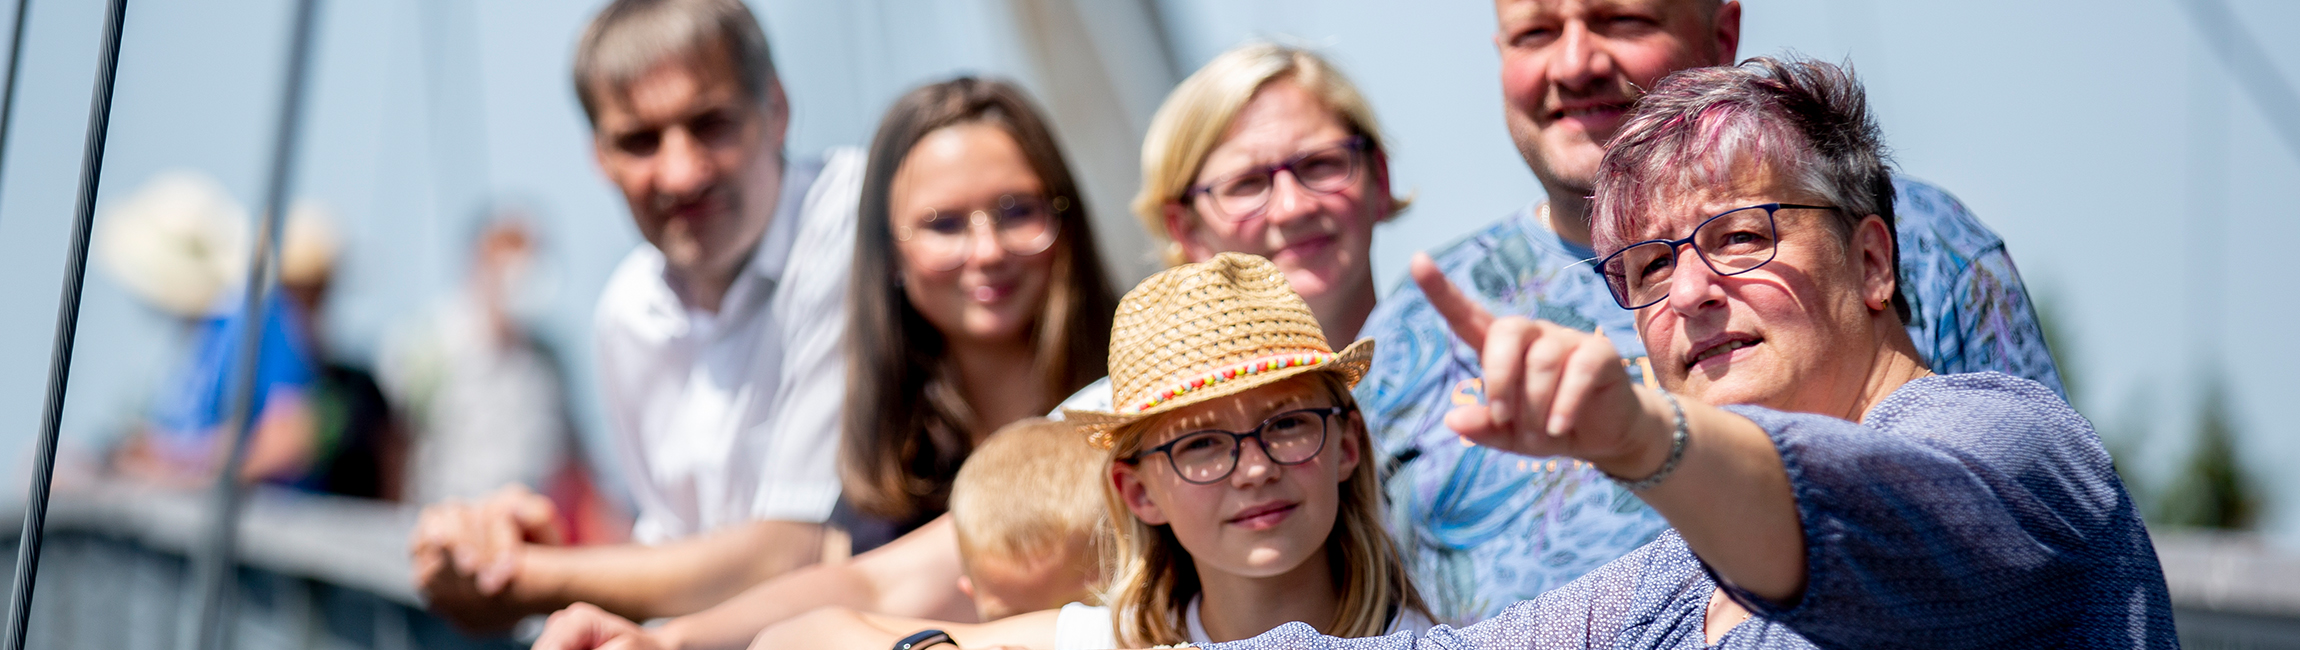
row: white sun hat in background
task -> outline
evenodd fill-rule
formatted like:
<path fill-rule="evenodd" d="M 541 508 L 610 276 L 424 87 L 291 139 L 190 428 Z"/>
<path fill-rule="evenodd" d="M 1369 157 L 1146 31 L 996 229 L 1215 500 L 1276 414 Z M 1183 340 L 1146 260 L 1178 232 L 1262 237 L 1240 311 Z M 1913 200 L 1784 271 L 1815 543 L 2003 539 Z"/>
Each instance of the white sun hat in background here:
<path fill-rule="evenodd" d="M 246 211 L 212 178 L 195 170 L 169 170 L 154 175 L 133 193 L 103 209 L 96 242 L 99 259 L 111 276 L 147 304 L 164 312 L 183 317 L 205 316 L 220 298 L 244 277 L 249 221 Z"/>
<path fill-rule="evenodd" d="M 130 195 L 103 208 L 96 244 L 101 262 L 110 275 L 148 305 L 172 315 L 194 319 L 213 313 L 222 297 L 233 294 L 246 279 L 252 217 L 215 179 L 199 171 L 178 169 L 157 173 Z M 331 212 L 317 200 L 297 200 L 290 210 L 283 228 L 279 276 L 284 285 L 311 285 L 329 278 L 342 243 Z"/>

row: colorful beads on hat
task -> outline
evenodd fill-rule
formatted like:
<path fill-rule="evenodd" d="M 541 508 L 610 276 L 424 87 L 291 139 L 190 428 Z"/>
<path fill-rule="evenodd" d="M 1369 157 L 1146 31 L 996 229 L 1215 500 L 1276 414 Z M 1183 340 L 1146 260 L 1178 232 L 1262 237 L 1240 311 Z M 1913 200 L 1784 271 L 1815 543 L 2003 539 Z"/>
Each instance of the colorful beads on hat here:
<path fill-rule="evenodd" d="M 1267 357 L 1231 366 L 1190 380 L 1160 392 L 1127 409 L 1128 413 L 1138 413 L 1187 394 L 1242 377 L 1291 368 L 1317 366 L 1333 361 L 1339 357 L 1335 353 L 1307 352 Z"/>

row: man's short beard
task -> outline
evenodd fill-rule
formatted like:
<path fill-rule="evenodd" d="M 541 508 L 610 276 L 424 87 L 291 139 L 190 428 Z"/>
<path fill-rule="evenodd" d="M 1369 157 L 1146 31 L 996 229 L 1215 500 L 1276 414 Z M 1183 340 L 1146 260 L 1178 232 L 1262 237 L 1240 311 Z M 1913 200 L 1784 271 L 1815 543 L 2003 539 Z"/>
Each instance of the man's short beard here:
<path fill-rule="evenodd" d="M 1511 107 L 1513 113 L 1507 121 L 1513 141 L 1524 161 L 1546 188 L 1553 190 L 1571 190 L 1578 196 L 1588 196 L 1594 186 L 1597 161 L 1592 159 L 1585 169 L 1569 172 L 1563 169 L 1542 150 L 1544 130 L 1536 125 L 1538 120 L 1534 115 L 1524 114 Z M 1627 79 L 1617 77 L 1603 82 L 1612 88 L 1595 88 L 1576 93 L 1553 87 L 1546 91 L 1550 96 L 1571 95 L 1621 103 L 1624 119 L 1637 98 L 1642 94 L 1642 88 Z M 1593 143 L 1601 157 L 1605 138 Z M 1544 105 L 1568 100 L 1544 98 Z"/>
<path fill-rule="evenodd" d="M 1557 167 L 1552 165 L 1549 157 L 1541 153 L 1538 132 L 1521 134 L 1519 125 L 1512 124 L 1513 142 L 1524 161 L 1547 191 L 1554 195 L 1560 190 L 1573 192 L 1575 196 L 1589 196 L 1594 188 L 1595 164 L 1582 174 L 1570 175 L 1561 173 Z M 1526 125 L 1523 130 L 1531 130 L 1532 126 Z"/>

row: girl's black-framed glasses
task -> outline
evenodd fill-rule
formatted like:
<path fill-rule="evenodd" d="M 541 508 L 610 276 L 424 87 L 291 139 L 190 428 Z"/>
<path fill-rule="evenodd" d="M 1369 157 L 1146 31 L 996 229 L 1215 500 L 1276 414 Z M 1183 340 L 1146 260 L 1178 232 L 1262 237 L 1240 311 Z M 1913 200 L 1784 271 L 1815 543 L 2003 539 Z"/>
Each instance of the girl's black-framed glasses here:
<path fill-rule="evenodd" d="M 1138 463 L 1142 458 L 1155 454 L 1165 455 L 1178 476 L 1188 483 L 1203 485 L 1220 482 L 1234 472 L 1246 439 L 1253 438 L 1272 463 L 1288 466 L 1302 464 L 1315 458 L 1322 449 L 1333 417 L 1350 409 L 1340 406 L 1291 410 L 1273 415 L 1250 431 L 1236 432 L 1218 429 L 1206 429 L 1189 432 L 1166 443 L 1125 458 L 1127 463 Z"/>

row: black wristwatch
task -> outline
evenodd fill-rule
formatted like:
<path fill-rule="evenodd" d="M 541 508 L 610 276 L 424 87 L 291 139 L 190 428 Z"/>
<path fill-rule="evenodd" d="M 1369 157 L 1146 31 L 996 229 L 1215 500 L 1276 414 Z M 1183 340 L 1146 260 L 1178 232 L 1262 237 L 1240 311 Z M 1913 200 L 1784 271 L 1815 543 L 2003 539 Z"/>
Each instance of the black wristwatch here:
<path fill-rule="evenodd" d="M 946 633 L 939 629 L 926 629 L 907 636 L 893 645 L 893 650 L 920 650 L 942 644 L 947 644 L 955 648 L 959 645 Z"/>

